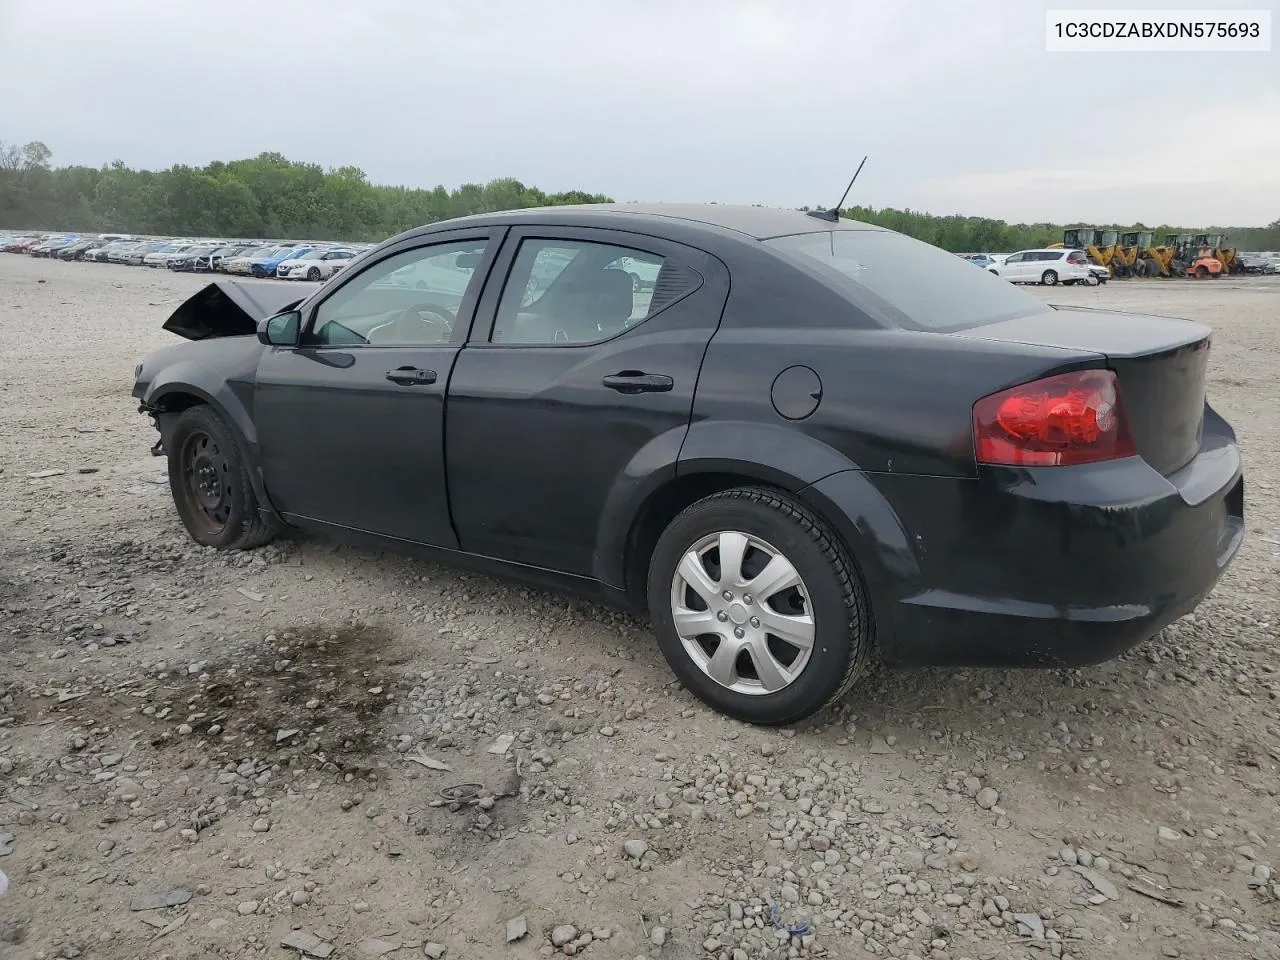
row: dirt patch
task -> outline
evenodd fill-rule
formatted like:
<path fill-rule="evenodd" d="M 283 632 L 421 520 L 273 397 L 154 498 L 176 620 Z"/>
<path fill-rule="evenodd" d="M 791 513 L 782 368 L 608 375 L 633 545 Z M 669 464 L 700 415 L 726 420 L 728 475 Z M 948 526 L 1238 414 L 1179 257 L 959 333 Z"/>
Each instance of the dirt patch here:
<path fill-rule="evenodd" d="M 388 629 L 373 624 L 351 623 L 287 628 L 271 634 L 258 647 L 241 650 L 238 656 L 216 663 L 195 663 L 166 677 L 142 694 L 138 715 L 152 722 L 151 747 L 160 748 L 194 744 L 216 761 L 245 756 L 268 757 L 274 762 L 360 774 L 372 772 L 371 757 L 382 747 L 381 714 L 393 708 L 402 691 L 398 672 L 386 654 L 393 638 Z"/>

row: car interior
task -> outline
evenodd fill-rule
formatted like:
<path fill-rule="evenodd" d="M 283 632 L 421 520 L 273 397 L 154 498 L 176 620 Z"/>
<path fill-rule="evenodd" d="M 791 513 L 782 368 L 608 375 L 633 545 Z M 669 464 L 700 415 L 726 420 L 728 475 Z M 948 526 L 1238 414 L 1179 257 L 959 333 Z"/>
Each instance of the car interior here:
<path fill-rule="evenodd" d="M 566 245 L 558 249 L 570 251 L 571 259 L 545 284 L 539 282 L 539 267 L 545 267 L 548 248 L 539 249 L 535 243 L 522 249 L 515 262 L 499 307 L 492 338 L 494 342 L 518 344 L 586 344 L 606 339 L 625 331 L 636 311 L 636 281 L 633 274 L 621 268 L 619 248 L 593 243 Z M 512 296 L 511 291 L 524 291 L 521 297 Z"/>

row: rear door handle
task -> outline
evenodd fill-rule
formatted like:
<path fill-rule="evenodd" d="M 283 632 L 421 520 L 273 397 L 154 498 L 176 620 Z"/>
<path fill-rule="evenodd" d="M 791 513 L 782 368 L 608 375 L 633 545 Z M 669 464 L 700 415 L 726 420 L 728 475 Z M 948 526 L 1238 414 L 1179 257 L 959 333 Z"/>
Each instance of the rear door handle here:
<path fill-rule="evenodd" d="M 648 374 L 638 371 L 626 370 L 613 375 L 605 376 L 602 380 L 603 386 L 626 394 L 632 394 L 646 392 L 664 392 L 672 390 L 675 382 L 670 376 L 655 374 Z"/>
<path fill-rule="evenodd" d="M 427 385 L 435 383 L 437 379 L 436 371 L 423 369 L 410 366 L 403 366 L 387 372 L 384 377 L 390 381 L 402 385 Z"/>

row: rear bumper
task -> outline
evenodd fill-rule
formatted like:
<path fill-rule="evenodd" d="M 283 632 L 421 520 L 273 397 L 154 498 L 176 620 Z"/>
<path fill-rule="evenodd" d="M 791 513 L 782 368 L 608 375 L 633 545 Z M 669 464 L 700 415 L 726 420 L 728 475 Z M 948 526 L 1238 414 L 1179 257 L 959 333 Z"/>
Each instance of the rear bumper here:
<path fill-rule="evenodd" d="M 1242 469 L 1233 431 L 1209 409 L 1200 456 L 1167 478 L 1138 458 L 1081 467 L 983 470 L 977 479 L 878 475 L 872 480 L 901 524 L 911 563 L 900 553 L 894 559 L 900 575 L 868 576 L 882 656 L 890 664 L 992 666 L 1081 666 L 1103 662 L 1146 640 L 1200 604 L 1237 553 L 1244 534 Z"/>

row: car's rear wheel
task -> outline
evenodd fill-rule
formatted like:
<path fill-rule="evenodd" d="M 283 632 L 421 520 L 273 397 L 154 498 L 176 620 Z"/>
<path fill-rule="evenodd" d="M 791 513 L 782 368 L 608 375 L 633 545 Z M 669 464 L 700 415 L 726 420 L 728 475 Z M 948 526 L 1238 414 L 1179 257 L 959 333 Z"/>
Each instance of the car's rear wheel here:
<path fill-rule="evenodd" d="M 1058 275 L 1056 271 L 1052 270 L 1047 270 L 1042 274 L 1041 283 L 1045 285 L 1052 286 L 1058 284 Z"/>
<path fill-rule="evenodd" d="M 314 282 L 320 280 L 320 272 L 319 268 L 313 266 L 308 269 L 307 276 L 307 280 Z"/>
<path fill-rule="evenodd" d="M 868 664 L 872 641 L 869 608 L 859 576 L 845 548 L 824 524 L 803 506 L 773 491 L 755 488 L 735 488 L 703 499 L 684 510 L 660 536 L 649 565 L 648 598 L 652 624 L 665 657 L 681 681 L 698 698 L 720 712 L 750 723 L 773 725 L 794 723 L 814 714 L 844 695 Z"/>
<path fill-rule="evenodd" d="M 200 544 L 225 549 L 249 549 L 269 542 L 279 532 L 275 525 L 261 516 L 246 464 L 231 429 L 221 415 L 209 406 L 198 405 L 181 412 L 174 426 L 168 442 L 168 469 L 171 491 L 179 514 L 190 535 Z"/>

